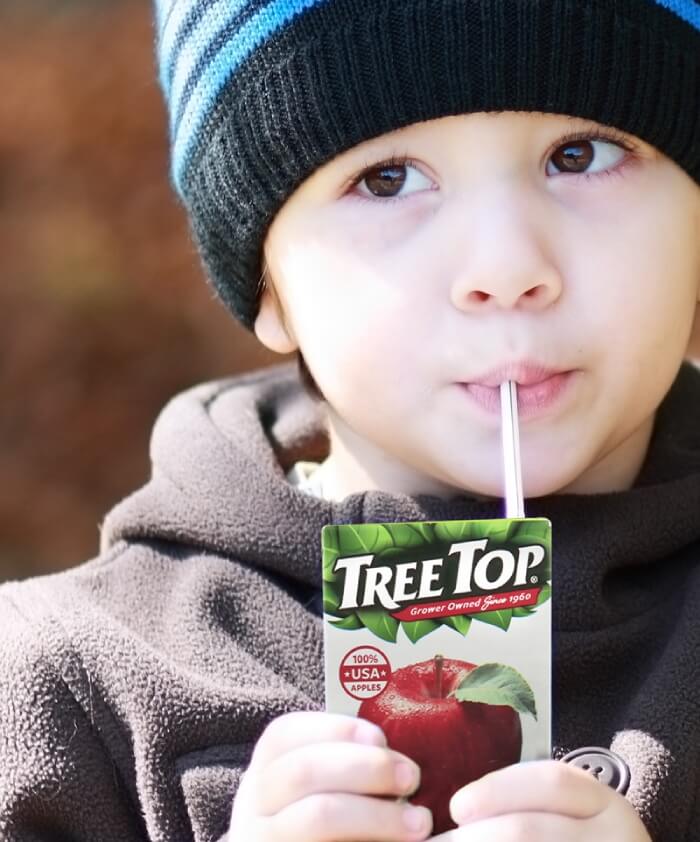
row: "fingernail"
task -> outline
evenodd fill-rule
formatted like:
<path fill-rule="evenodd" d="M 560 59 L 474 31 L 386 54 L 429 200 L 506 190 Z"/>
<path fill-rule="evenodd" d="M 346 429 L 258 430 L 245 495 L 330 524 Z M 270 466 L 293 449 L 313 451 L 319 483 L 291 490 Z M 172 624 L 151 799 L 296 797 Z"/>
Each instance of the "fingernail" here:
<path fill-rule="evenodd" d="M 355 732 L 355 740 L 360 743 L 375 746 L 386 746 L 386 738 L 382 730 L 374 724 L 359 718 Z"/>
<path fill-rule="evenodd" d="M 428 833 L 431 819 L 430 811 L 427 808 L 408 805 L 403 810 L 403 820 L 405 828 L 413 833 L 424 832 Z"/>
<path fill-rule="evenodd" d="M 395 778 L 398 789 L 403 793 L 409 794 L 415 791 L 418 786 L 419 773 L 417 767 L 406 763 L 399 763 L 396 768 L 395 774 Z"/>

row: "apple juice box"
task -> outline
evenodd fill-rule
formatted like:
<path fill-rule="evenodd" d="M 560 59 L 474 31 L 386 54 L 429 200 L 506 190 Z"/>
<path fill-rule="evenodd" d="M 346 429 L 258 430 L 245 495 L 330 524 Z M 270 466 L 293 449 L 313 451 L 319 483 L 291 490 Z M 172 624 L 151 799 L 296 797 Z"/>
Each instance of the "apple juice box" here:
<path fill-rule="evenodd" d="M 453 827 L 448 808 L 450 797 L 461 787 L 489 772 L 520 761 L 551 757 L 551 523 L 545 519 L 517 518 L 471 521 L 330 525 L 322 530 L 326 705 L 329 711 L 364 717 L 382 727 L 390 747 L 412 758 L 422 768 L 421 786 L 410 800 L 432 809 L 435 834 Z"/>

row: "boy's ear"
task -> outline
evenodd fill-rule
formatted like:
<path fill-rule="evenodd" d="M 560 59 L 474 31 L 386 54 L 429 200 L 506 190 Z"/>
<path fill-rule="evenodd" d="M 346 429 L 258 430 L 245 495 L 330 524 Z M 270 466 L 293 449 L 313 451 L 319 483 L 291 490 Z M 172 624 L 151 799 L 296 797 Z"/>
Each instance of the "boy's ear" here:
<path fill-rule="evenodd" d="M 268 349 L 281 354 L 292 353 L 298 349 L 298 343 L 287 323 L 281 302 L 272 284 L 266 283 L 261 293 L 259 301 L 259 310 L 254 325 L 254 331 L 257 337 Z"/>

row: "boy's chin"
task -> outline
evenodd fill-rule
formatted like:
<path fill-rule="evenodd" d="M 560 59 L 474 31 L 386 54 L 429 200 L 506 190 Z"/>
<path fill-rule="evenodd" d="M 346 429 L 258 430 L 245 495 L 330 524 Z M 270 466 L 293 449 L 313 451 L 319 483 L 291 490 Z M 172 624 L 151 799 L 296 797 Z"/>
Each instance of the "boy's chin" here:
<path fill-rule="evenodd" d="M 564 477 L 560 475 L 532 475 L 523 477 L 522 485 L 524 498 L 528 499 L 552 496 L 559 494 L 576 493 L 571 485 L 575 486 L 575 478 Z M 501 476 L 495 476 L 487 481 L 467 482 L 458 485 L 458 492 L 480 500 L 505 499 L 505 487 Z"/>

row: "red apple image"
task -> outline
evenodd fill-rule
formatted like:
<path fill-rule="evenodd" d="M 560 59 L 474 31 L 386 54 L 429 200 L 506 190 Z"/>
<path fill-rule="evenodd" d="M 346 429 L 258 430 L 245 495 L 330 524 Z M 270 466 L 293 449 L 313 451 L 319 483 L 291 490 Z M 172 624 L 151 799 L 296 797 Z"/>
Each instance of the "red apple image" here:
<path fill-rule="evenodd" d="M 414 804 L 426 806 L 432 811 L 434 823 L 433 833 L 438 834 L 455 827 L 449 815 L 449 800 L 458 789 L 492 771 L 518 762 L 521 758 L 522 734 L 519 712 L 509 704 L 492 704 L 470 701 L 461 701 L 452 694 L 477 666 L 471 663 L 437 656 L 431 660 L 406 666 L 395 671 L 383 692 L 374 698 L 363 700 L 357 715 L 375 723 L 383 729 L 390 747 L 408 756 L 420 766 L 422 774 L 420 787 L 410 800 Z M 502 667 L 512 673 L 521 678 L 512 668 Z"/>

